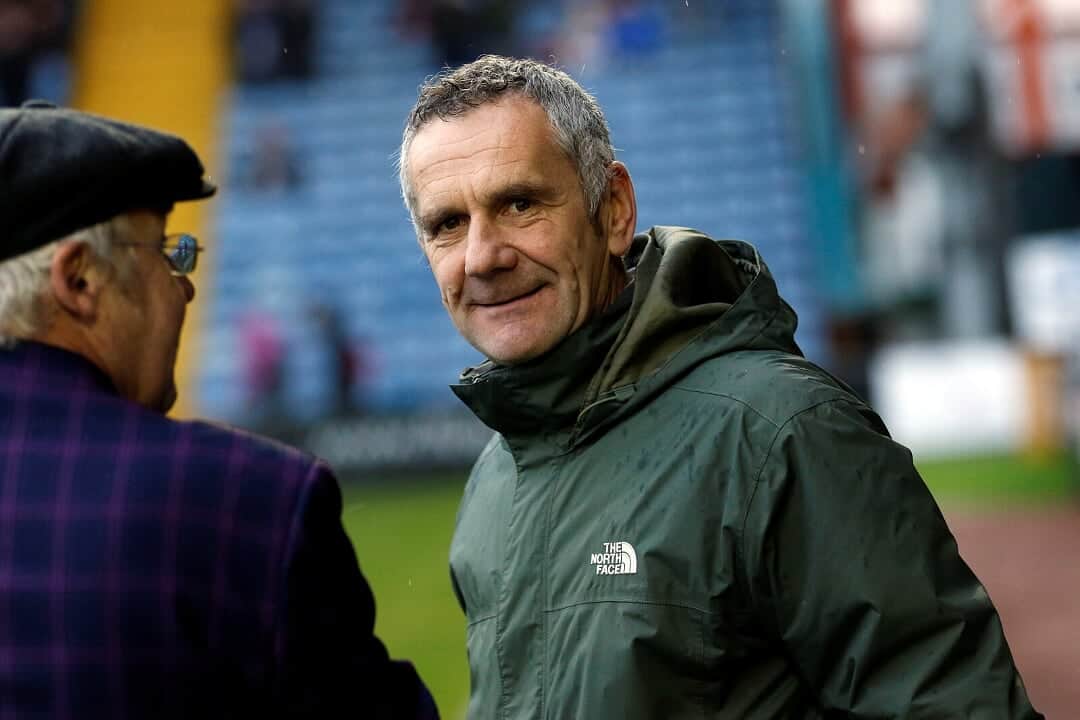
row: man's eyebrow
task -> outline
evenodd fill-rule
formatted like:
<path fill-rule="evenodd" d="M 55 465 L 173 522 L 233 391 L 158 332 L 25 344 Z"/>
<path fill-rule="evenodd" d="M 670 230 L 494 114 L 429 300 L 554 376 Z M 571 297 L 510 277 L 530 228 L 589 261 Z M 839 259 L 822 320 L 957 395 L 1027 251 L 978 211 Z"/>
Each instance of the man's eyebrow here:
<path fill-rule="evenodd" d="M 553 184 L 529 180 L 521 180 L 496 188 L 485 196 L 484 201 L 488 204 L 502 204 L 517 198 L 531 198 L 543 201 L 557 197 L 560 191 L 559 187 Z M 417 215 L 419 224 L 422 229 L 432 228 L 448 218 L 463 211 L 453 205 L 434 207 Z"/>
<path fill-rule="evenodd" d="M 491 193 L 490 199 L 499 202 L 505 202 L 509 200 L 523 197 L 544 200 L 557 196 L 559 188 L 553 184 L 525 180 L 521 180 L 499 188 Z"/>

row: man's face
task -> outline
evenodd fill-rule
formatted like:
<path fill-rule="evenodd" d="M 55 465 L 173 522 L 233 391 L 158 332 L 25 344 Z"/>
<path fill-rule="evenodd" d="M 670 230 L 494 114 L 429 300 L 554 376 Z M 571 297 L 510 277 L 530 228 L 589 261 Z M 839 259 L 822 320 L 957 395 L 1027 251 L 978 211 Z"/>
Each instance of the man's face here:
<path fill-rule="evenodd" d="M 129 214 L 132 232 L 126 240 L 133 246 L 118 248 L 118 252 L 130 252 L 130 266 L 127 273 L 119 272 L 103 301 L 102 321 L 110 337 L 111 375 L 123 395 L 148 407 L 165 412 L 174 404 L 177 394 L 174 372 L 186 304 L 194 298 L 194 287 L 186 277 L 174 277 L 161 250 L 165 224 L 164 215 L 142 211 Z"/>
<path fill-rule="evenodd" d="M 407 157 L 421 244 L 433 271 L 444 304 L 459 332 L 484 355 L 502 364 L 518 364 L 546 353 L 603 307 L 622 286 L 623 278 L 613 258 L 626 249 L 619 240 L 609 242 L 589 217 L 577 169 L 554 140 L 547 115 L 539 105 L 527 98 L 510 96 L 447 121 L 434 120 L 419 130 Z"/>

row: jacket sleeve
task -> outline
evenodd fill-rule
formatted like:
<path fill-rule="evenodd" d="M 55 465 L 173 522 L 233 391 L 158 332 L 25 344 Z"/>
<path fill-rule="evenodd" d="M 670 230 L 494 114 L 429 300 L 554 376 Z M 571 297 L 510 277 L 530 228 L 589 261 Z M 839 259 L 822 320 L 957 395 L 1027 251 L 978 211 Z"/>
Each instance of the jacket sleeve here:
<path fill-rule="evenodd" d="M 353 717 L 422 720 L 439 718 L 434 702 L 410 663 L 390 660 L 383 644 L 374 634 L 375 605 L 373 595 L 358 566 L 357 559 L 341 523 L 342 502 L 339 487 L 331 472 L 321 463 L 315 465 L 296 513 L 285 566 L 286 595 L 279 637 L 281 711 L 290 717 Z"/>
<path fill-rule="evenodd" d="M 778 430 L 755 487 L 744 527 L 744 558 L 753 600 L 827 717 L 1028 719 L 1041 717 L 1031 706 L 1008 647 L 998 615 L 984 587 L 965 564 L 937 506 L 914 467 L 909 450 L 892 441 L 878 418 L 867 407 L 848 401 L 832 401 L 799 413 Z"/>

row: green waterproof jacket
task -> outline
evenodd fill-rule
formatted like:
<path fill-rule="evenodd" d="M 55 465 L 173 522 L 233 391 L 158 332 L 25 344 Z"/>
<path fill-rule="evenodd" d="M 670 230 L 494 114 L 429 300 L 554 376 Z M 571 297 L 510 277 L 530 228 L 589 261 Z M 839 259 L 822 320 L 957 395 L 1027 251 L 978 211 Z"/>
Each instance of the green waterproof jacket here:
<path fill-rule="evenodd" d="M 958 554 L 956 544 L 905 448 L 892 441 L 875 413 L 833 377 L 803 358 L 793 339 L 796 319 L 755 250 L 742 242 L 717 242 L 686 228 L 657 227 L 636 238 L 627 260 L 633 281 L 614 305 L 538 360 L 509 368 L 486 364 L 466 371 L 454 391 L 496 434 L 473 468 L 459 511 L 450 557 L 455 591 L 467 617 L 467 645 L 471 676 L 470 718 L 630 719 L 639 718 L 1035 718 L 990 598 Z"/>

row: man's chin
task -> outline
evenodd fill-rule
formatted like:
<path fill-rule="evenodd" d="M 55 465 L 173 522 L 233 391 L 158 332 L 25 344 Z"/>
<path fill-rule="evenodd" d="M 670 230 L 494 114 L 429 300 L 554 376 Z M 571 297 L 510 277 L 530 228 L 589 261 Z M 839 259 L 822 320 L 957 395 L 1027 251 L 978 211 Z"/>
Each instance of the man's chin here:
<path fill-rule="evenodd" d="M 170 382 L 168 388 L 163 392 L 159 401 L 154 408 L 163 414 L 167 414 L 175 404 L 178 397 L 178 393 L 174 382 Z"/>
<path fill-rule="evenodd" d="M 553 347 L 555 343 L 539 343 L 490 344 L 487 348 L 480 347 L 477 348 L 489 359 L 500 365 L 507 366 L 521 365 L 537 358 L 545 354 Z"/>

